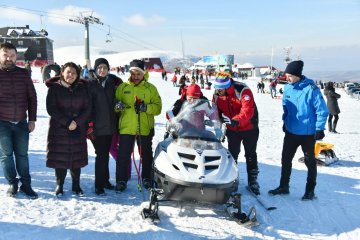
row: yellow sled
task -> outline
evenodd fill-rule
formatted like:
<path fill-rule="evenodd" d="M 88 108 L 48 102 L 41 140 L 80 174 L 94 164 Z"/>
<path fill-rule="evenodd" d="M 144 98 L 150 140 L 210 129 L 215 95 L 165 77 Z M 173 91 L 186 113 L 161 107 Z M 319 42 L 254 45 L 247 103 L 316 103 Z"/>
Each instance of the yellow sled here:
<path fill-rule="evenodd" d="M 315 144 L 314 152 L 317 163 L 317 165 L 326 166 L 327 166 L 339 160 L 336 156 L 335 152 L 333 150 L 334 144 L 318 141 Z M 299 158 L 299 162 L 304 162 L 304 157 Z"/>

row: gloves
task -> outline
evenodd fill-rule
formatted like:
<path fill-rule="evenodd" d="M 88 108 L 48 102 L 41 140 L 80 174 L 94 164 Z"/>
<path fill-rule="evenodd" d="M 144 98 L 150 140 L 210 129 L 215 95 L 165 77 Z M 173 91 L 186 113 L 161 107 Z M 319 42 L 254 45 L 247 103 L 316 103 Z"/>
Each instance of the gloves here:
<path fill-rule="evenodd" d="M 233 127 L 235 127 L 239 125 L 239 121 L 232 119 L 231 119 L 228 117 L 224 115 L 223 116 L 223 122 L 227 125 Z"/>
<path fill-rule="evenodd" d="M 320 140 L 324 138 L 325 136 L 324 131 L 322 130 L 317 130 L 315 134 L 315 140 Z"/>
<path fill-rule="evenodd" d="M 284 133 L 286 133 L 286 129 L 285 124 L 283 124 L 282 129 Z"/>
<path fill-rule="evenodd" d="M 90 140 L 95 140 L 94 130 L 93 126 L 94 128 L 94 124 L 93 122 L 89 122 L 88 124 L 88 128 L 86 133 L 86 137 Z"/>
<path fill-rule="evenodd" d="M 175 123 L 167 122 L 166 127 L 167 131 L 171 133 L 175 133 L 173 132 L 177 133 L 179 132 L 181 128 L 181 124 L 180 123 L 176 123 L 175 121 Z"/>
<path fill-rule="evenodd" d="M 115 111 L 121 111 L 125 109 L 125 104 L 120 101 L 118 101 L 115 105 Z"/>
<path fill-rule="evenodd" d="M 145 102 L 143 101 L 136 101 L 134 106 L 135 108 L 135 110 L 137 114 L 141 112 L 146 112 L 147 110 L 147 106 Z"/>

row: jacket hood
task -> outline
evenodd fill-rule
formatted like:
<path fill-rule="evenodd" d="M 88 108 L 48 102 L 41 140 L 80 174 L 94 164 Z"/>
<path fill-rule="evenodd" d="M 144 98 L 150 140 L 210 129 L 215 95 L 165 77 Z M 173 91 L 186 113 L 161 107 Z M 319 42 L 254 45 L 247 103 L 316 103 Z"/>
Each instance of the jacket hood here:
<path fill-rule="evenodd" d="M 315 86 L 316 86 L 315 82 L 311 79 L 306 78 L 308 77 L 302 76 L 301 80 L 293 84 L 294 88 L 297 89 L 303 89 L 310 85 Z"/>

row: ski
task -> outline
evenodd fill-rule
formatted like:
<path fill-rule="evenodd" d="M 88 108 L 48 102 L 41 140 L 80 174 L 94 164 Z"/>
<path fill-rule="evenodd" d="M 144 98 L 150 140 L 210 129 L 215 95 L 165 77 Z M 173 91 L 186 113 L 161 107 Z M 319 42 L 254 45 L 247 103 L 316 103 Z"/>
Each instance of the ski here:
<path fill-rule="evenodd" d="M 253 192 L 252 191 L 247 185 L 246 188 L 255 199 L 256 197 L 256 199 L 260 204 L 262 206 L 267 210 L 269 211 L 277 209 L 277 207 L 270 205 L 269 205 L 267 201 L 263 199 L 260 195 L 257 195 Z"/>

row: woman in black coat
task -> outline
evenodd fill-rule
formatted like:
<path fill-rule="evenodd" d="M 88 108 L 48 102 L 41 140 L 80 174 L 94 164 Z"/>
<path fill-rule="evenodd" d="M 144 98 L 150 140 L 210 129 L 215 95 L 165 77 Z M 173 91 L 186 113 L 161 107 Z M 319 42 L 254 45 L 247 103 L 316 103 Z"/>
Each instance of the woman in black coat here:
<path fill-rule="evenodd" d="M 340 113 L 340 107 L 339 109 L 337 98 L 338 100 L 341 96 L 341 95 L 335 92 L 334 83 L 332 82 L 328 82 L 324 90 L 324 95 L 326 96 L 327 100 L 327 105 L 329 113 L 328 122 L 328 126 L 329 132 L 338 133 L 336 130 L 337 123 L 339 118 L 338 114 Z M 332 121 L 332 120 L 334 116 L 334 121 Z"/>
<path fill-rule="evenodd" d="M 89 82 L 89 91 L 92 103 L 92 109 L 91 120 L 92 128 L 88 132 L 88 137 L 91 141 L 94 147 L 96 156 L 95 161 L 95 193 L 98 195 L 104 195 L 105 193 L 104 189 L 114 189 L 114 185 L 110 184 L 109 163 L 109 151 L 112 143 L 113 135 L 117 134 L 117 126 L 118 120 L 114 110 L 115 102 L 115 92 L 118 85 L 122 83 L 121 79 L 114 75 L 109 73 L 110 69 L 110 66 L 108 62 L 105 58 L 99 58 L 95 60 L 94 69 L 90 71 Z"/>
<path fill-rule="evenodd" d="M 91 112 L 91 103 L 88 92 L 87 82 L 80 79 L 80 70 L 75 63 L 69 62 L 62 67 L 60 76 L 54 77 L 45 82 L 49 89 L 46 100 L 47 111 L 50 116 L 50 124 L 48 134 L 46 166 L 51 168 L 55 168 L 55 173 L 57 186 L 55 192 L 57 196 L 63 194 L 63 185 L 67 173 L 67 169 L 70 169 L 72 180 L 72 191 L 77 195 L 82 196 L 83 192 L 80 186 L 80 178 L 81 168 L 88 164 L 88 160 L 86 136 L 86 131 L 87 125 Z"/>

